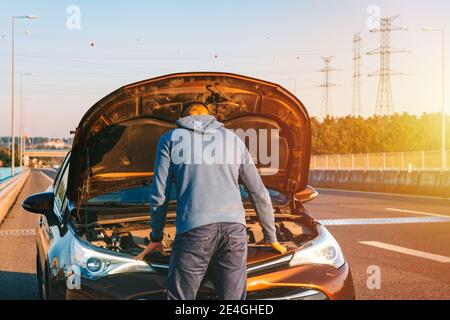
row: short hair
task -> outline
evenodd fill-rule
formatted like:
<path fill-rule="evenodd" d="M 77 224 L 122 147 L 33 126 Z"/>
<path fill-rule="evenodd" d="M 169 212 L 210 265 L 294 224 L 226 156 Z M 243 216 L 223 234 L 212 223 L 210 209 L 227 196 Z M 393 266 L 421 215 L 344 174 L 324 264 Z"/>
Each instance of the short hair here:
<path fill-rule="evenodd" d="M 181 115 L 182 117 L 186 116 L 189 111 L 193 108 L 196 107 L 200 107 L 205 109 L 208 113 L 209 115 L 209 110 L 207 106 L 203 102 L 197 101 L 190 101 L 183 104 Z"/>

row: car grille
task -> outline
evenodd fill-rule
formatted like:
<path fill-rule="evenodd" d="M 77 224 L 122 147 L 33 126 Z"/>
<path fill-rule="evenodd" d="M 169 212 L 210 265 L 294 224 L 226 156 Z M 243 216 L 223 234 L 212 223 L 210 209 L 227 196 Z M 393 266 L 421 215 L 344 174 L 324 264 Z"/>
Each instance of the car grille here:
<path fill-rule="evenodd" d="M 328 297 L 321 291 L 304 288 L 281 287 L 277 288 L 274 288 L 258 291 L 249 292 L 247 295 L 247 300 L 328 300 Z M 202 288 L 198 295 L 197 300 L 219 300 L 214 290 L 209 290 L 206 288 Z M 166 300 L 166 292 L 157 292 L 157 293 L 143 295 L 134 299 L 143 300 Z"/>
<path fill-rule="evenodd" d="M 247 296 L 247 300 L 328 300 L 328 297 L 321 291 L 304 288 L 280 287 L 276 287 L 278 288 L 273 288 L 259 291 L 249 292 Z"/>

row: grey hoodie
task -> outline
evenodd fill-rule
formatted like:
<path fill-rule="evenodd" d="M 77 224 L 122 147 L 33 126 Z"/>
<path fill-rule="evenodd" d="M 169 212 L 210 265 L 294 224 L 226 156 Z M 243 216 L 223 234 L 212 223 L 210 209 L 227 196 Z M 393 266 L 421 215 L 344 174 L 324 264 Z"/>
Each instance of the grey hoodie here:
<path fill-rule="evenodd" d="M 150 197 L 152 233 L 151 238 L 153 242 L 162 241 L 167 212 L 167 207 L 172 186 L 172 181 L 175 181 L 177 200 L 177 212 L 176 223 L 177 235 L 201 226 L 222 222 L 246 224 L 245 213 L 241 197 L 239 182 L 244 184 L 252 200 L 261 223 L 266 241 L 272 243 L 277 242 L 273 208 L 269 194 L 263 183 L 258 171 L 245 145 L 237 135 L 227 129 L 212 116 L 189 116 L 176 121 L 178 128 L 169 132 L 162 136 L 158 146 Z M 214 152 L 209 152 L 208 146 L 215 146 Z"/>

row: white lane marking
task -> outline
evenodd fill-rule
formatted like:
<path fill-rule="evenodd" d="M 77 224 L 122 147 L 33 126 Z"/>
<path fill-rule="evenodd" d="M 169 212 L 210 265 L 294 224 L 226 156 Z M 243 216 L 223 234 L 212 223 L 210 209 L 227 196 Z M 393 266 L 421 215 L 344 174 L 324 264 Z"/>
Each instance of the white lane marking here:
<path fill-rule="evenodd" d="M 41 171 L 40 173 L 46 178 L 53 184 L 54 180 L 52 179 L 47 175 Z"/>
<path fill-rule="evenodd" d="M 11 237 L 30 236 L 35 236 L 36 234 L 36 230 L 34 229 L 22 229 L 20 230 L 0 230 L 0 237 Z"/>
<path fill-rule="evenodd" d="M 396 197 L 411 198 L 427 199 L 442 200 L 450 200 L 450 198 L 443 197 L 427 196 L 413 195 L 405 194 L 387 193 L 377 192 L 363 191 L 347 190 L 328 188 L 316 188 L 316 190 L 321 191 L 321 190 L 326 191 L 338 192 L 347 193 L 363 194 L 372 195 L 379 195 Z"/>
<path fill-rule="evenodd" d="M 338 226 L 361 225 L 378 225 L 401 224 L 412 224 L 435 223 L 446 223 L 450 222 L 450 217 L 442 217 L 416 218 L 412 217 L 410 218 L 378 218 L 360 219 L 344 219 L 322 220 L 320 221 L 323 225 L 328 226 Z"/>
<path fill-rule="evenodd" d="M 364 242 L 359 242 L 359 243 L 370 246 L 388 250 L 391 251 L 404 254 L 418 257 L 439 262 L 444 263 L 450 263 L 450 257 L 443 256 L 429 253 L 427 252 L 419 251 L 407 248 L 397 246 L 375 241 L 368 241 L 366 242 L 362 241 Z"/>
<path fill-rule="evenodd" d="M 434 213 L 418 211 L 409 210 L 392 208 L 385 208 L 386 211 L 397 212 L 403 213 L 407 213 L 421 215 L 439 217 L 443 217 L 450 218 L 450 215 L 445 215 Z"/>

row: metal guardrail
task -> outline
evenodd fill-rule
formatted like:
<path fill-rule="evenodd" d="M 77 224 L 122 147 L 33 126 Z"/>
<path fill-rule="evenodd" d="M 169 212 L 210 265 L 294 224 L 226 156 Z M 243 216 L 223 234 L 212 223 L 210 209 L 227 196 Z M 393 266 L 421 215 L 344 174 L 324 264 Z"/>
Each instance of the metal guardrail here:
<path fill-rule="evenodd" d="M 11 168 L 7 167 L 0 167 L 0 182 L 3 182 L 11 178 L 12 178 L 11 172 Z M 15 172 L 15 174 L 16 176 L 20 174 L 24 169 L 25 168 L 16 167 Z"/>
<path fill-rule="evenodd" d="M 416 170 L 412 171 L 400 170 L 337 170 L 333 169 L 325 170 L 320 169 L 316 170 L 311 170 L 309 176 L 309 184 L 314 187 L 319 188 L 361 191 L 415 195 L 450 198 L 450 170 L 446 171 L 432 170 Z"/>
<path fill-rule="evenodd" d="M 442 155 L 440 151 L 424 151 L 422 152 L 410 152 L 388 153 L 357 154 L 337 155 L 322 155 L 312 156 L 311 163 L 311 170 L 390 170 L 415 171 L 424 170 L 433 171 L 442 170 Z M 449 151 L 447 151 L 447 162 L 446 169 L 450 170 L 450 162 Z"/>
<path fill-rule="evenodd" d="M 30 174 L 30 170 L 25 170 L 19 174 L 15 176 L 16 177 L 7 180 L 0 183 L 0 224 L 1 224 L 11 208 L 15 202 L 19 193 L 22 189 Z"/>

